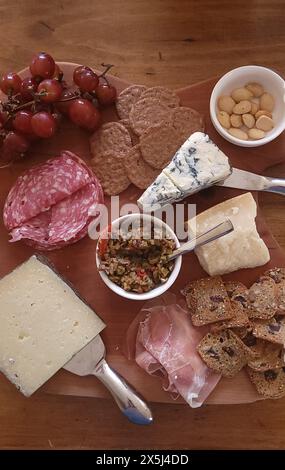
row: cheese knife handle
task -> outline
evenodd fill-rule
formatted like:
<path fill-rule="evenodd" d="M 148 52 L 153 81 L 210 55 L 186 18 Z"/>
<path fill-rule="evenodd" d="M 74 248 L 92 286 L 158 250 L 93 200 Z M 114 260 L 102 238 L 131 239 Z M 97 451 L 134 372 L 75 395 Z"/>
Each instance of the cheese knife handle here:
<path fill-rule="evenodd" d="M 225 220 L 225 221 L 215 226 L 206 232 L 205 232 L 198 236 L 183 244 L 170 255 L 167 259 L 171 260 L 179 256 L 190 252 L 194 249 L 213 241 L 233 231 L 234 229 L 233 225 L 229 218 Z"/>
<path fill-rule="evenodd" d="M 267 182 L 266 187 L 264 190 L 268 192 L 276 193 L 278 194 L 285 195 L 285 179 L 280 178 L 266 177 Z"/>
<path fill-rule="evenodd" d="M 152 412 L 148 406 L 129 383 L 109 366 L 105 359 L 102 359 L 97 365 L 93 373 L 105 386 L 109 390 L 123 414 L 128 418 L 128 420 L 135 424 L 142 425 L 147 425 L 153 422 Z"/>

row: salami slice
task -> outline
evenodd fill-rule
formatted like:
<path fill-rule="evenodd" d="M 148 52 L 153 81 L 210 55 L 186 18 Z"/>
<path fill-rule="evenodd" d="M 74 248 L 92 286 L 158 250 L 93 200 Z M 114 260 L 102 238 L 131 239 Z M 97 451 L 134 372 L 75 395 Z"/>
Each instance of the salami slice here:
<path fill-rule="evenodd" d="M 9 193 L 5 204 L 3 217 L 6 228 L 10 230 L 22 224 L 41 213 L 46 211 L 52 206 L 65 198 L 92 181 L 93 177 L 86 164 L 75 155 L 66 151 L 58 157 L 51 159 L 44 163 L 36 166 L 32 168 L 19 177 Z"/>
<path fill-rule="evenodd" d="M 63 241 L 67 241 L 75 237 L 92 219 L 89 215 L 89 209 L 100 202 L 100 196 L 98 191 L 98 187 L 95 183 L 91 183 L 79 190 L 70 197 L 65 199 L 53 207 L 49 232 L 49 243 L 54 244 Z"/>
<path fill-rule="evenodd" d="M 14 242 L 18 241 L 22 239 L 32 239 L 40 243 L 46 241 L 48 242 L 49 236 L 49 227 L 51 219 L 51 215 L 52 211 L 50 210 L 42 213 L 31 219 L 24 224 L 19 227 L 14 228 L 10 233 L 11 237 L 10 242 Z"/>
<path fill-rule="evenodd" d="M 99 181 L 88 166 L 80 158 L 65 150 L 60 156 L 28 171 L 18 179 L 8 196 L 4 209 L 4 220 L 7 228 L 11 227 L 11 243 L 22 239 L 30 246 L 37 250 L 47 251 L 61 248 L 69 244 L 74 243 L 87 235 L 89 223 L 100 214 L 98 205 L 104 202 L 103 190 Z M 25 198 L 26 204 L 21 204 L 22 198 Z M 38 211 L 37 215 L 30 215 Z"/>

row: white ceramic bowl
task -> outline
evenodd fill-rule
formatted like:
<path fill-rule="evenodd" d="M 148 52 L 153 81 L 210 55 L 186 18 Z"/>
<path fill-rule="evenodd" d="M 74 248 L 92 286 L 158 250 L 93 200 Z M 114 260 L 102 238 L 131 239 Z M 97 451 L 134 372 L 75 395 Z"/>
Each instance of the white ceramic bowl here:
<path fill-rule="evenodd" d="M 102 271 L 99 271 L 100 276 L 105 283 L 112 291 L 121 296 L 133 300 L 147 300 L 159 296 L 169 289 L 175 281 L 180 271 L 182 262 L 182 257 L 180 256 L 175 259 L 174 268 L 166 282 L 146 293 L 141 293 L 128 292 L 110 280 L 106 273 Z M 170 227 L 158 218 L 150 215 L 137 213 L 138 214 L 131 214 L 123 216 L 112 222 L 112 229 L 118 228 L 123 221 L 128 220 L 127 222 L 141 218 L 147 221 L 153 221 L 154 225 L 159 228 L 165 229 L 167 235 L 174 239 L 177 249 L 180 245 L 179 241 L 174 232 Z M 98 239 L 96 250 L 96 260 L 97 268 L 99 268 L 100 260 L 98 250 L 100 239 Z"/>
<path fill-rule="evenodd" d="M 263 145 L 273 140 L 283 132 L 285 128 L 285 83 L 284 79 L 272 70 L 261 66 L 250 65 L 237 68 L 232 70 L 223 76 L 217 83 L 213 89 L 210 100 L 210 115 L 213 124 L 218 133 L 228 141 L 234 144 L 245 147 L 255 147 Z M 217 100 L 222 95 L 230 95 L 232 91 L 236 88 L 244 86 L 247 82 L 257 82 L 263 85 L 265 91 L 271 93 L 275 100 L 275 107 L 273 113 L 273 118 L 275 125 L 271 131 L 267 132 L 265 137 L 259 140 L 251 140 L 245 141 L 232 136 L 222 127 L 217 118 Z"/>

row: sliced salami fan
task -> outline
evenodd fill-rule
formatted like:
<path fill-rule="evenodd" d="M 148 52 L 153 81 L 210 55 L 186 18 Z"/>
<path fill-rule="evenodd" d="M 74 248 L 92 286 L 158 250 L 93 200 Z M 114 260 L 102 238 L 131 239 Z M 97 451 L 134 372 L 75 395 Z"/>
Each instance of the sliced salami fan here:
<path fill-rule="evenodd" d="M 73 238 L 91 221 L 91 217 L 89 215 L 89 209 L 95 204 L 104 201 L 100 200 L 100 195 L 98 192 L 98 185 L 94 183 L 90 183 L 69 197 L 59 203 L 52 208 L 52 213 L 49 231 L 49 243 L 54 244 L 63 241 L 67 241 Z"/>
<path fill-rule="evenodd" d="M 49 160 L 42 164 L 32 168 L 19 177 L 9 193 L 5 203 L 3 217 L 6 228 L 10 230 L 24 223 L 39 214 L 47 210 L 52 206 L 68 196 L 72 194 L 85 185 L 92 181 L 93 175 L 84 162 L 75 155 L 70 152 L 63 152 L 60 156 Z"/>
<path fill-rule="evenodd" d="M 89 223 L 98 216 L 97 205 L 104 202 L 103 191 L 99 181 L 88 166 L 75 155 L 70 152 L 62 152 L 61 156 L 40 165 L 27 172 L 18 179 L 9 194 L 4 209 L 4 220 L 7 228 L 13 227 L 10 233 L 12 242 L 18 241 L 22 239 L 29 245 L 38 250 L 50 250 L 57 249 L 81 239 L 87 234 Z M 23 199 L 26 203 L 22 204 Z"/>

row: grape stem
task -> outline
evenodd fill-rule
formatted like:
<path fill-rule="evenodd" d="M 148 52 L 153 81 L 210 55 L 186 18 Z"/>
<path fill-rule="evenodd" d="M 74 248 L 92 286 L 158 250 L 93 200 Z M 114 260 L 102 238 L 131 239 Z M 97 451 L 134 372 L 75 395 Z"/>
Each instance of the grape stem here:
<path fill-rule="evenodd" d="M 101 66 L 106 68 L 105 69 L 100 75 L 98 75 L 99 78 L 103 78 L 107 81 L 106 77 L 105 76 L 108 72 L 113 66 L 113 64 L 106 64 L 102 63 Z"/>

